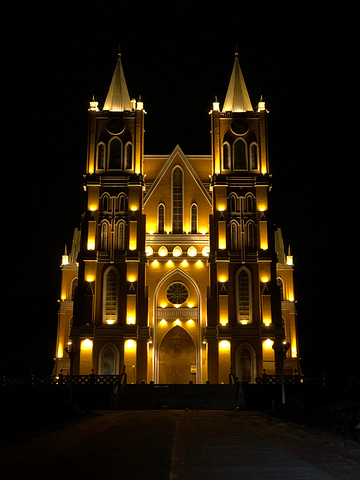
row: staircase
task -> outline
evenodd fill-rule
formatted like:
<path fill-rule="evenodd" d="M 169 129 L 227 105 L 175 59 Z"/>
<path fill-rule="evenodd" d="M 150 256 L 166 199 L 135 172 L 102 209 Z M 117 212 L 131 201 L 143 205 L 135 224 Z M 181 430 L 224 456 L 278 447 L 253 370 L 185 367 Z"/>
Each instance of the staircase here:
<path fill-rule="evenodd" d="M 234 390 L 231 385 L 187 384 L 160 385 L 150 384 L 144 384 L 136 385 L 128 384 L 123 386 L 123 391 L 118 391 L 113 394 L 112 399 L 112 408 L 121 410 L 140 409 L 188 409 L 211 410 L 232 410 L 239 406 Z"/>

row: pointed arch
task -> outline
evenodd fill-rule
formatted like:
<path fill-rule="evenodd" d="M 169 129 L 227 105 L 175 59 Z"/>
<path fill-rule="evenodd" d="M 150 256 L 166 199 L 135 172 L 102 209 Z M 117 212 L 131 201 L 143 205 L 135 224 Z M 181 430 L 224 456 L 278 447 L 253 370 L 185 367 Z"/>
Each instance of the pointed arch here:
<path fill-rule="evenodd" d="M 245 228 L 246 230 L 246 244 L 247 248 L 251 249 L 255 249 L 255 225 L 253 221 L 249 220 L 246 224 Z"/>
<path fill-rule="evenodd" d="M 98 370 L 100 375 L 119 375 L 120 356 L 119 351 L 116 345 L 111 342 L 107 342 L 109 343 L 104 344 L 100 350 L 99 355 L 99 361 L 98 366 L 99 364 Z"/>
<path fill-rule="evenodd" d="M 157 232 L 160 234 L 164 234 L 165 232 L 165 205 L 162 203 L 161 202 L 158 206 L 157 225 Z"/>
<path fill-rule="evenodd" d="M 100 204 L 102 212 L 110 212 L 111 210 L 111 202 L 110 195 L 107 193 L 103 193 L 101 196 Z"/>
<path fill-rule="evenodd" d="M 111 138 L 108 144 L 108 169 L 111 170 L 120 170 L 122 167 L 122 142 L 120 138 L 115 136 Z"/>
<path fill-rule="evenodd" d="M 126 226 L 125 222 L 122 220 L 120 220 L 117 224 L 116 233 L 117 231 L 116 240 L 117 250 L 121 251 L 125 250 L 125 235 L 126 229 L 125 231 Z"/>
<path fill-rule="evenodd" d="M 103 324 L 113 324 L 118 322 L 118 318 L 119 284 L 119 278 L 118 271 L 114 267 L 110 267 L 104 272 L 103 279 Z"/>
<path fill-rule="evenodd" d="M 235 355 L 235 373 L 239 380 L 239 381 L 243 382 L 254 383 L 255 379 L 257 375 L 256 354 L 255 350 L 253 346 L 247 342 L 243 342 L 237 347 Z"/>
<path fill-rule="evenodd" d="M 74 277 L 72 280 L 71 285 L 71 300 L 74 301 L 74 300 L 78 286 L 78 277 Z"/>
<path fill-rule="evenodd" d="M 276 283 L 277 281 L 277 286 L 279 287 L 280 295 L 280 300 L 283 301 L 285 299 L 284 294 L 284 283 L 282 278 L 281 277 L 277 277 Z"/>
<path fill-rule="evenodd" d="M 99 170 L 103 170 L 105 169 L 106 151 L 106 146 L 104 142 L 99 142 L 97 146 L 96 159 L 96 163 L 98 171 Z"/>
<path fill-rule="evenodd" d="M 178 267 L 176 267 L 161 278 L 159 280 L 154 289 L 153 298 L 153 303 L 154 333 L 154 342 L 155 346 L 154 350 L 153 371 L 153 377 L 158 384 L 159 380 L 159 349 L 157 343 L 158 333 L 157 302 L 159 293 L 164 284 L 170 281 L 172 277 L 176 277 L 176 281 L 180 281 L 178 275 L 183 278 L 184 283 L 187 283 L 195 289 L 198 301 L 198 327 L 197 336 L 200 342 L 201 335 L 202 315 L 202 300 L 201 291 L 196 279 L 187 272 Z M 199 367 L 201 364 L 201 352 L 200 343 L 195 344 L 196 354 L 196 363 Z M 201 383 L 201 368 L 198 368 L 196 379 L 197 383 Z"/>
<path fill-rule="evenodd" d="M 124 155 L 124 161 L 125 165 L 124 168 L 126 170 L 132 170 L 133 168 L 133 145 L 130 141 L 125 144 Z"/>
<path fill-rule="evenodd" d="M 231 193 L 229 197 L 229 210 L 232 214 L 233 213 L 237 212 L 237 202 L 238 198 L 236 194 L 235 193 Z"/>
<path fill-rule="evenodd" d="M 252 277 L 250 271 L 245 267 L 241 267 L 236 274 L 235 288 L 236 288 L 237 315 L 237 322 L 244 325 L 252 323 Z"/>
<path fill-rule="evenodd" d="M 109 233 L 110 225 L 108 221 L 107 220 L 103 220 L 100 225 L 100 250 L 103 251 L 108 251 L 109 247 Z"/>
<path fill-rule="evenodd" d="M 233 169 L 236 170 L 247 170 L 248 168 L 248 162 L 247 145 L 246 141 L 242 138 L 239 138 L 234 142 L 233 147 Z"/>
<path fill-rule="evenodd" d="M 231 166 L 231 150 L 229 142 L 225 142 L 223 143 L 222 152 L 222 169 L 225 170 L 230 170 Z"/>
<path fill-rule="evenodd" d="M 238 250 L 238 233 L 239 225 L 236 221 L 232 220 L 230 224 L 230 232 L 231 246 L 231 250 Z"/>
<path fill-rule="evenodd" d="M 255 199 L 252 193 L 247 193 L 249 194 L 246 194 L 245 202 L 246 212 L 249 213 L 253 213 L 254 211 Z"/>
<path fill-rule="evenodd" d="M 172 172 L 172 233 L 176 234 L 183 233 L 183 202 L 184 198 L 183 191 L 183 171 L 180 166 L 176 165 Z"/>
<path fill-rule="evenodd" d="M 196 203 L 193 203 L 190 208 L 190 233 L 192 233 L 193 234 L 198 232 L 198 207 Z"/>
<path fill-rule="evenodd" d="M 120 193 L 117 198 L 118 210 L 120 213 L 124 213 L 126 210 L 126 197 L 125 193 Z"/>
<path fill-rule="evenodd" d="M 258 156 L 259 158 L 258 151 L 258 146 L 256 142 L 252 142 L 250 145 L 249 149 L 250 157 L 250 169 L 253 170 L 257 170 L 259 169 L 259 165 Z"/>

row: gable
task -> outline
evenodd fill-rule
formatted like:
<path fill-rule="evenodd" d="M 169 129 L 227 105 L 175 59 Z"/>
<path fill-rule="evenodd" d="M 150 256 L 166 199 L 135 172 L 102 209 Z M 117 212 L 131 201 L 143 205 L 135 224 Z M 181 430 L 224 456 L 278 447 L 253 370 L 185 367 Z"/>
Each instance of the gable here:
<path fill-rule="evenodd" d="M 172 153 L 164 163 L 164 157 L 155 160 L 157 164 L 163 164 L 162 166 L 146 192 L 144 198 L 144 207 L 157 190 L 165 191 L 169 194 L 171 194 L 171 175 L 174 168 L 178 166 L 184 171 L 184 195 L 191 194 L 197 198 L 201 195 L 211 208 L 212 203 L 210 194 L 207 191 L 194 168 L 179 146 L 176 146 Z M 152 167 L 150 177 L 154 175 L 154 170 Z M 200 171 L 204 171 L 203 165 Z"/>

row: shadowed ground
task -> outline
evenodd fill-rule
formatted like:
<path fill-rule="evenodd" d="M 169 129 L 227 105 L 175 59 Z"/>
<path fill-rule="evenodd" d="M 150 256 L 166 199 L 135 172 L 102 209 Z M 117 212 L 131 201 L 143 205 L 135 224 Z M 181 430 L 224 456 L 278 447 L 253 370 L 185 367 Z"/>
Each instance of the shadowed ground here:
<path fill-rule="evenodd" d="M 302 480 L 349 479 L 360 478 L 360 446 L 354 442 L 342 440 L 335 436 L 311 433 L 302 429 L 280 423 L 259 413 L 226 411 L 190 411 L 171 410 L 167 411 L 104 411 L 41 434 L 0 451 L 0 476 L 1 480 L 22 479 L 124 479 L 186 480 L 197 479 L 289 479 Z"/>

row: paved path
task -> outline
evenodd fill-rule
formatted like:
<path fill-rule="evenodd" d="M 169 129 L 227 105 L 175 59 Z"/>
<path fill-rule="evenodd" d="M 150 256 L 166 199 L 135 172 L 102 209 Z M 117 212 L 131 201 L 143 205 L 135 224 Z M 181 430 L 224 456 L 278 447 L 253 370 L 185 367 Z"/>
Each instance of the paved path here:
<path fill-rule="evenodd" d="M 0 479 L 5 480 L 21 479 L 54 480 L 90 479 L 109 480 L 193 480 L 240 480 L 273 480 L 284 479 L 295 480 L 360 479 L 360 446 L 328 435 L 315 435 L 253 412 L 210 411 L 106 411 L 43 434 L 0 451 Z"/>

